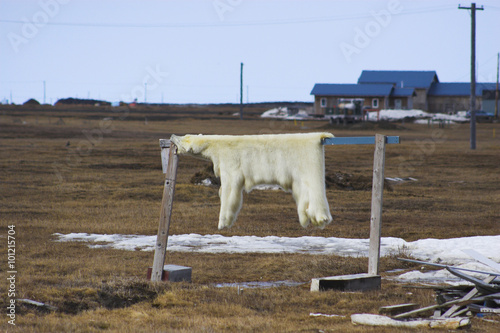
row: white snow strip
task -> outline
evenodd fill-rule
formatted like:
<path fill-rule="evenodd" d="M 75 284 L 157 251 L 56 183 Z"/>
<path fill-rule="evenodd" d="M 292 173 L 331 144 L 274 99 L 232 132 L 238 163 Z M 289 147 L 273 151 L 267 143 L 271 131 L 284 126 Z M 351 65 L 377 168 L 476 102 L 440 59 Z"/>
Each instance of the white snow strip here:
<path fill-rule="evenodd" d="M 377 115 L 379 118 L 379 120 L 391 121 L 395 121 L 400 120 L 406 118 L 412 118 L 416 119 L 416 123 L 428 124 L 428 119 L 435 120 L 443 120 L 460 123 L 469 121 L 469 119 L 465 117 L 464 113 L 453 115 L 444 114 L 440 113 L 430 113 L 415 109 L 411 110 L 387 110 L 383 109 L 385 110 L 380 110 L 378 116 L 376 111 L 368 113 L 368 121 L 377 121 Z"/>
<path fill-rule="evenodd" d="M 330 237 L 314 237 L 310 236 L 296 237 L 288 237 L 268 236 L 264 237 L 250 236 L 236 236 L 228 237 L 220 235 L 181 234 L 169 236 L 167 251 L 209 253 L 299 253 L 317 255 L 317 254 L 362 257 L 368 257 L 369 239 L 354 239 Z M 456 267 L 491 272 L 492 268 L 477 262 L 461 250 L 465 248 L 470 248 L 495 262 L 500 262 L 500 235 L 497 236 L 481 236 L 445 239 L 424 239 L 411 242 L 407 242 L 401 238 L 383 237 L 381 241 L 381 256 L 396 255 L 406 253 L 419 260 L 450 265 Z M 90 248 L 109 248 L 127 250 L 154 251 L 156 236 L 135 235 L 74 233 L 66 234 L 56 233 L 57 241 L 64 242 L 72 241 L 87 242 Z M 431 267 L 423 265 L 424 271 L 411 271 L 398 276 L 396 280 L 456 283 L 464 281 L 444 270 L 428 271 Z M 481 274 L 469 274 L 481 278 L 485 276 Z"/>

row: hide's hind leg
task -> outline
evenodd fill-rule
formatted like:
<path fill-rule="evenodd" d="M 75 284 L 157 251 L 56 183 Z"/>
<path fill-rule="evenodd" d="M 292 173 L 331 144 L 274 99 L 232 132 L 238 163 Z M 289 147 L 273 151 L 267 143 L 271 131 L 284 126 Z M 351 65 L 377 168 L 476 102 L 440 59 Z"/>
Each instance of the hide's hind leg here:
<path fill-rule="evenodd" d="M 309 225 L 310 221 L 307 212 L 309 205 L 309 198 L 307 194 L 302 191 L 301 190 L 300 186 L 296 184 L 293 185 L 292 192 L 293 196 L 296 203 L 298 215 L 299 217 L 299 221 L 302 227 L 306 228 Z"/>
<path fill-rule="evenodd" d="M 308 217 L 313 225 L 320 228 L 323 228 L 332 221 L 332 217 L 329 210 L 328 202 L 326 197 L 324 188 L 321 187 L 321 183 L 317 185 L 319 186 L 311 188 L 309 198 L 310 202 L 309 206 L 306 211 Z"/>
<path fill-rule="evenodd" d="M 242 182 L 232 181 L 225 180 L 221 179 L 221 186 L 219 190 L 219 194 L 221 203 L 221 207 L 219 216 L 219 220 L 218 229 L 222 229 L 226 227 L 231 227 L 237 217 L 242 205 L 243 193 L 242 195 L 243 187 Z"/>

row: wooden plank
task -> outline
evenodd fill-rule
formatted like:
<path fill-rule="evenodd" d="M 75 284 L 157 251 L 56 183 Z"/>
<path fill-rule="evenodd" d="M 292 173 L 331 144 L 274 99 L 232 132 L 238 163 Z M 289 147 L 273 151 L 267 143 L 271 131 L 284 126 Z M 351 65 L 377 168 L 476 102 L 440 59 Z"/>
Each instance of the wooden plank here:
<path fill-rule="evenodd" d="M 462 305 L 456 304 L 455 304 L 442 315 L 441 317 L 449 317 L 453 315 L 453 313 L 457 311 Z M 470 292 L 461 299 L 458 301 L 467 301 L 473 298 L 478 292 L 477 288 L 473 288 Z M 491 275 L 489 276 L 482 281 L 485 283 L 489 283 L 495 279 L 495 276 Z"/>
<path fill-rule="evenodd" d="M 370 231 L 369 259 L 368 270 L 368 274 L 373 275 L 379 275 L 379 269 L 380 245 L 382 216 L 383 191 L 384 181 L 385 155 L 385 136 L 377 133 L 375 137 L 376 141 L 376 144 L 374 156 L 373 179 L 372 184 L 372 201 L 371 208 Z"/>
<path fill-rule="evenodd" d="M 480 297 L 478 298 L 471 298 L 467 300 L 461 299 L 454 300 L 444 303 L 425 307 L 404 313 L 397 315 L 392 318 L 397 319 L 408 317 L 419 313 L 428 311 L 453 305 L 457 305 L 458 307 L 469 304 L 477 302 L 482 301 L 486 298 L 484 297 Z"/>
<path fill-rule="evenodd" d="M 401 313 L 410 311 L 415 309 L 419 306 L 418 305 L 417 303 L 404 303 L 406 304 L 401 304 L 389 306 L 384 306 L 379 308 L 379 314 L 384 314 L 392 316 Z"/>
<path fill-rule="evenodd" d="M 500 292 L 500 285 L 486 283 L 481 280 L 474 277 L 461 272 L 451 267 L 447 267 L 446 269 L 451 273 L 454 275 L 474 284 L 477 289 L 484 294 L 488 294 L 493 293 Z"/>
<path fill-rule="evenodd" d="M 451 266 L 433 263 L 422 261 L 409 259 L 401 258 L 397 258 L 398 260 L 407 262 L 423 264 L 432 266 L 437 267 L 446 268 Z M 474 270 L 457 267 L 454 267 L 455 270 L 458 270 L 471 272 L 490 275 L 500 276 L 500 273 L 491 272 L 478 270 Z"/>
<path fill-rule="evenodd" d="M 338 137 L 328 138 L 322 141 L 322 145 L 347 145 L 370 144 L 376 144 L 376 137 L 371 136 L 369 137 Z M 386 144 L 400 144 L 399 136 L 386 136 L 385 138 Z"/>
<path fill-rule="evenodd" d="M 168 157 L 168 166 L 166 171 L 164 188 L 162 202 L 158 231 L 151 277 L 151 281 L 161 281 L 165 259 L 169 228 L 173 203 L 178 162 L 177 147 L 173 144 L 168 148 L 161 148 L 169 150 Z"/>
<path fill-rule="evenodd" d="M 472 249 L 463 249 L 461 251 L 470 256 L 476 260 L 494 269 L 498 272 L 500 272 L 500 264 L 486 257 Z"/>

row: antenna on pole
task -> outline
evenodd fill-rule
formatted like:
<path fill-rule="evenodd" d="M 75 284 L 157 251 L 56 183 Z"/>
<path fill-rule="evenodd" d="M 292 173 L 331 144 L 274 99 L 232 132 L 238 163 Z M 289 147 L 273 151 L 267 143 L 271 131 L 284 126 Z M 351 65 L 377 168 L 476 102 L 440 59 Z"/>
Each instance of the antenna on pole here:
<path fill-rule="evenodd" d="M 476 147 L 476 112 L 475 107 L 476 93 L 475 62 L 475 45 L 476 23 L 475 25 L 476 10 L 484 10 L 483 6 L 477 8 L 475 3 L 471 3 L 471 7 L 463 7 L 459 5 L 459 9 L 471 9 L 471 81 L 470 85 L 471 89 L 470 96 L 470 149 L 475 151 Z"/>
<path fill-rule="evenodd" d="M 497 77 L 495 95 L 495 119 L 498 119 L 498 110 L 499 92 L 499 71 L 500 57 L 500 53 L 498 53 L 497 56 Z"/>
<path fill-rule="evenodd" d="M 244 119 L 243 118 L 243 63 L 241 63 L 240 70 L 240 120 Z"/>

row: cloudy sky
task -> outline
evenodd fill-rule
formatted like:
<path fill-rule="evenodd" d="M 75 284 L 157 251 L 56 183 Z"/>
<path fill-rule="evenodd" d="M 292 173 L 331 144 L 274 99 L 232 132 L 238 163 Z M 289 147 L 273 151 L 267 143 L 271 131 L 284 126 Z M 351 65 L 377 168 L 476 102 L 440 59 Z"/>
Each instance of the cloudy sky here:
<path fill-rule="evenodd" d="M 44 102 L 44 84 L 46 103 L 55 103 L 59 98 L 74 97 L 131 102 L 134 98 L 153 103 L 238 103 L 240 93 L 240 63 L 244 63 L 244 102 L 281 101 L 312 101 L 311 90 L 315 83 L 355 83 L 362 70 L 435 70 L 441 82 L 468 82 L 470 77 L 470 11 L 457 9 L 459 5 L 470 7 L 471 2 L 440 1 L 373 0 L 369 1 L 273 0 L 119 0 L 0 0 L 0 99 L 21 103 L 32 97 Z M 493 0 L 485 0 L 476 4 L 485 8 L 477 13 L 477 79 L 482 82 L 496 82 L 497 54 L 500 50 L 500 2 Z"/>

